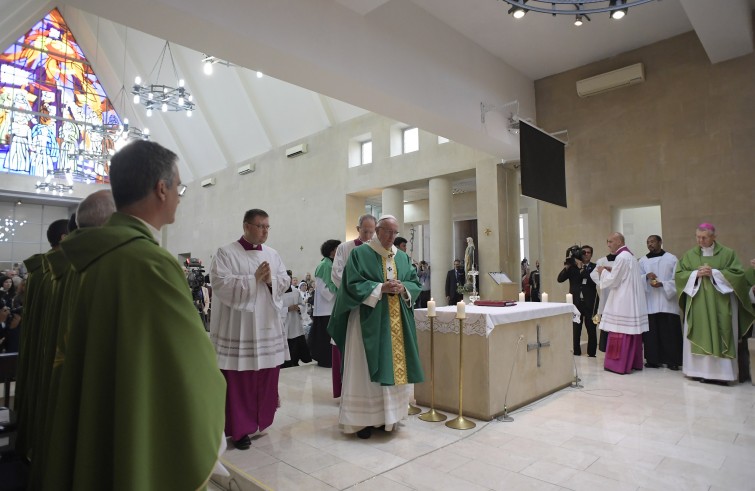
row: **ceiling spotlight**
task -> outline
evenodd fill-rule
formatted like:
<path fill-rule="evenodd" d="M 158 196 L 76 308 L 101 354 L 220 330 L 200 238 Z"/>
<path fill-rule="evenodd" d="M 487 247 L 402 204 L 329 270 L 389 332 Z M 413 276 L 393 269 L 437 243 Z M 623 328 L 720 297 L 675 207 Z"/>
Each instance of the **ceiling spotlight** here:
<path fill-rule="evenodd" d="M 213 72 L 213 65 L 211 60 L 207 59 L 203 61 L 203 72 L 207 75 L 211 75 Z"/>
<path fill-rule="evenodd" d="M 582 16 L 580 15 L 576 15 L 576 18 L 574 24 L 576 26 L 581 26 L 583 25 Z"/>
<path fill-rule="evenodd" d="M 261 71 L 257 71 L 256 73 L 256 77 L 258 78 L 262 78 L 264 75 Z"/>
<path fill-rule="evenodd" d="M 511 2 L 508 3 L 512 3 L 512 7 L 507 12 L 512 15 L 516 19 L 521 19 L 526 15 L 527 11 L 523 6 L 529 0 L 522 0 L 521 4 L 514 4 Z"/>
<path fill-rule="evenodd" d="M 610 13 L 610 17 L 615 20 L 619 20 L 623 18 L 627 13 L 627 8 L 622 8 L 620 9 L 614 10 Z M 619 5 L 625 5 L 627 0 L 610 0 L 609 4 L 609 8 Z"/>

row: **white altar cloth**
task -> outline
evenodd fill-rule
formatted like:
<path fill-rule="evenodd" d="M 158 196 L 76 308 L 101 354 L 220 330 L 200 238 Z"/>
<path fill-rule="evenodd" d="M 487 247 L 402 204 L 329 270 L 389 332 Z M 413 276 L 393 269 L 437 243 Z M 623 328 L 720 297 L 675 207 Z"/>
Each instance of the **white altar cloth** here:
<path fill-rule="evenodd" d="M 466 317 L 464 321 L 464 333 L 468 335 L 472 334 L 489 337 L 496 325 L 514 323 L 569 313 L 573 314 L 573 322 L 579 322 L 579 312 L 573 304 L 561 303 L 523 302 L 512 306 L 502 307 L 477 306 L 470 304 L 466 306 Z M 458 334 L 459 323 L 456 317 L 456 305 L 436 308 L 436 317 L 433 324 L 436 332 Z M 429 331 L 430 325 L 426 309 L 415 309 L 415 320 L 417 331 Z"/>

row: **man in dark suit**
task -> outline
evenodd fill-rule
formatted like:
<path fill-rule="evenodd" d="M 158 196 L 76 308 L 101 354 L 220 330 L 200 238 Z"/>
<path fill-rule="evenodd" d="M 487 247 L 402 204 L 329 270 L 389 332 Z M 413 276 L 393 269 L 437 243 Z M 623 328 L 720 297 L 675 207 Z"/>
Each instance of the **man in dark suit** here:
<path fill-rule="evenodd" d="M 457 292 L 459 286 L 463 286 L 465 284 L 464 269 L 459 259 L 454 259 L 454 269 L 448 271 L 445 286 L 445 291 L 447 303 L 449 305 L 454 305 L 463 299 L 463 294 Z"/>
<path fill-rule="evenodd" d="M 582 260 L 571 258 L 567 258 L 564 264 L 564 268 L 558 275 L 558 282 L 569 280 L 569 292 L 573 297 L 573 302 L 581 314 L 581 323 L 573 323 L 573 348 L 575 356 L 581 356 L 581 350 L 580 341 L 583 322 L 589 339 L 587 349 L 589 357 L 596 357 L 597 339 L 596 327 L 592 319 L 597 307 L 596 296 L 597 296 L 596 285 L 590 277 L 590 273 L 595 269 L 596 265 L 591 262 L 593 248 L 587 244 L 582 248 Z"/>

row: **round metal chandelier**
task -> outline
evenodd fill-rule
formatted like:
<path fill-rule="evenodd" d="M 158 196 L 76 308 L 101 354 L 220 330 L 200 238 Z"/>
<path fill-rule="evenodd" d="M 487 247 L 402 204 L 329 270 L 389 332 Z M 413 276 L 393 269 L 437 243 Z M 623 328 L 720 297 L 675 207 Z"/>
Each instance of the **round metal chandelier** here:
<path fill-rule="evenodd" d="M 512 6 L 507 12 L 518 19 L 522 18 L 527 12 L 531 11 L 556 15 L 576 15 L 575 25 L 581 25 L 582 18 L 590 20 L 587 14 L 608 13 L 612 19 L 620 19 L 626 15 L 629 8 L 650 2 L 655 0 L 501 0 Z"/>

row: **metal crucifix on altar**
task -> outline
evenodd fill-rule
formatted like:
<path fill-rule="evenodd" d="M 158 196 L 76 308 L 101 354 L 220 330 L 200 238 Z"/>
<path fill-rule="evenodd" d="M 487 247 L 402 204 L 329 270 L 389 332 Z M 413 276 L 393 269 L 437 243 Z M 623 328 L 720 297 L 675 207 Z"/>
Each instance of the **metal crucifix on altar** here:
<path fill-rule="evenodd" d="M 528 343 L 527 348 L 528 352 L 532 350 L 537 350 L 537 366 L 540 367 L 541 365 L 541 354 L 540 352 L 541 348 L 550 346 L 550 341 L 540 341 L 541 335 L 541 327 L 538 323 L 536 332 L 537 340 L 535 343 Z"/>

